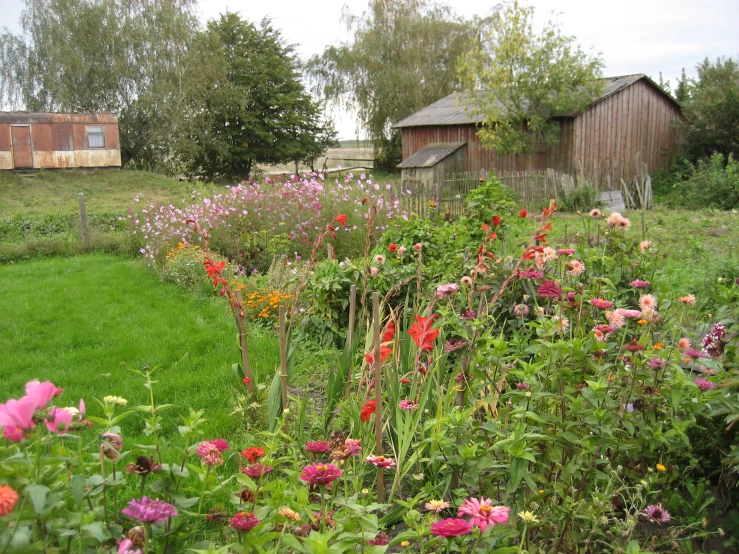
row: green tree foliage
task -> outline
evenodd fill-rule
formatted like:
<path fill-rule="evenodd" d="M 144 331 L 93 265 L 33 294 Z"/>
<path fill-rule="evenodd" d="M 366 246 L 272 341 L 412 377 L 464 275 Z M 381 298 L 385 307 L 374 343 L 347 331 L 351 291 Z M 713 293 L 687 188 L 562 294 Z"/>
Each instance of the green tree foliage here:
<path fill-rule="evenodd" d="M 733 58 L 719 58 L 713 63 L 706 59 L 697 66 L 698 75 L 697 80 L 692 81 L 685 79 L 679 83 L 679 98 L 683 103 L 685 120 L 681 126 L 686 140 L 686 155 L 693 161 L 710 156 L 715 152 L 730 155 L 739 160 L 739 64 Z"/>
<path fill-rule="evenodd" d="M 232 13 L 225 13 L 218 20 L 210 22 L 204 39 L 212 55 L 206 64 L 214 69 L 214 78 L 195 92 L 188 129 L 188 139 L 181 150 L 190 174 L 202 175 L 208 178 L 247 178 L 256 163 L 273 164 L 300 161 L 311 163 L 319 153 L 335 143 L 335 132 L 329 123 L 321 123 L 321 108 L 306 91 L 300 79 L 299 64 L 292 46 L 285 43 L 280 33 L 265 19 L 257 26 Z"/>
<path fill-rule="evenodd" d="M 358 128 L 366 131 L 375 144 L 375 157 L 387 165 L 400 156 L 400 134 L 392 130 L 392 125 L 416 111 L 459 89 L 456 67 L 459 57 L 467 48 L 471 34 L 472 24 L 456 16 L 450 7 L 423 0 L 370 0 L 367 10 L 360 16 L 355 16 L 346 11 L 341 18 L 354 38 L 351 43 L 328 47 L 321 56 L 314 56 L 308 63 L 309 74 L 318 93 L 336 105 L 356 110 Z"/>
<path fill-rule="evenodd" d="M 521 5 L 518 1 L 500 4 L 481 24 L 472 47 L 460 64 L 460 77 L 465 89 L 474 92 L 465 96 L 464 103 L 469 112 L 483 114 L 485 121 L 478 133 L 484 145 L 501 153 L 533 153 L 539 144 L 551 145 L 557 143 L 559 127 L 553 117 L 573 114 L 587 106 L 599 92 L 601 85 L 599 79 L 603 63 L 600 58 L 587 56 L 571 37 L 563 35 L 557 23 L 549 20 L 538 34 L 534 27 L 534 8 Z"/>
<path fill-rule="evenodd" d="M 163 168 L 172 160 L 172 138 L 178 131 L 182 118 L 182 107 L 192 80 L 199 77 L 201 69 L 194 66 L 191 44 L 199 28 L 193 9 L 196 0 L 25 0 L 25 8 L 21 18 L 22 34 L 14 35 L 5 30 L 0 38 L 0 99 L 9 106 L 41 111 L 115 112 L 119 114 L 122 162 L 145 168 Z"/>

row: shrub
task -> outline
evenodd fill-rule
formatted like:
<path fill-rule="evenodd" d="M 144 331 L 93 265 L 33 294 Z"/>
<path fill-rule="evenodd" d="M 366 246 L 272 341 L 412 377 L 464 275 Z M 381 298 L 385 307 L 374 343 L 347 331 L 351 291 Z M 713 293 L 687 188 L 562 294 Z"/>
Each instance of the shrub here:
<path fill-rule="evenodd" d="M 687 179 L 677 182 L 674 186 L 674 199 L 677 204 L 696 209 L 711 207 L 727 210 L 736 208 L 739 204 L 739 164 L 730 154 L 727 160 L 721 153 L 715 153 L 708 159 L 699 160 L 696 166 L 692 166 Z"/>

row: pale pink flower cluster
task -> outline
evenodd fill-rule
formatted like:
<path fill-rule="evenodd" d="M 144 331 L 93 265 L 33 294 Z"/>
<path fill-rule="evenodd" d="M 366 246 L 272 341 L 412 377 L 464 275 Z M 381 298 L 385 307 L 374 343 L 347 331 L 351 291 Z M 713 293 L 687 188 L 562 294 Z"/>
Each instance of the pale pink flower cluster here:
<path fill-rule="evenodd" d="M 569 320 L 562 316 L 555 315 L 550 319 L 555 325 L 555 332 L 563 333 L 568 330 L 569 324 Z"/>
<path fill-rule="evenodd" d="M 694 295 L 691 294 L 689 295 L 679 297 L 679 302 L 680 302 L 687 305 L 692 305 L 696 303 L 696 299 Z"/>
<path fill-rule="evenodd" d="M 644 240 L 640 242 L 640 249 L 641 253 L 643 253 L 648 250 L 652 247 L 652 243 L 653 242 Z"/>
<path fill-rule="evenodd" d="M 629 219 L 624 216 L 618 212 L 612 212 L 606 220 L 607 225 L 610 227 L 623 230 L 625 231 L 629 229 L 631 224 Z"/>
<path fill-rule="evenodd" d="M 441 300 L 447 297 L 452 295 L 460 290 L 460 285 L 456 283 L 450 283 L 438 285 L 436 289 L 436 293 Z"/>
<path fill-rule="evenodd" d="M 651 294 L 647 294 L 641 296 L 639 301 L 641 310 L 641 316 L 650 321 L 654 320 L 654 318 L 658 315 L 657 310 L 657 301 L 655 297 Z"/>
<path fill-rule="evenodd" d="M 599 209 L 595 208 L 596 209 L 592 209 L 589 213 L 589 216 L 594 219 L 597 219 L 601 217 L 602 215 L 601 211 Z"/>

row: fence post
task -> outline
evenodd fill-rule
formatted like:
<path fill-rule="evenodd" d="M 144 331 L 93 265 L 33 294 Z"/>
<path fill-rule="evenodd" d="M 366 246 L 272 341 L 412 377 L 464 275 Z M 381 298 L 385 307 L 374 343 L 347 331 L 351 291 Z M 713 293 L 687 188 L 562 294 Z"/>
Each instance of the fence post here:
<path fill-rule="evenodd" d="M 85 201 L 84 194 L 83 192 L 79 192 L 79 204 L 80 218 L 83 246 L 85 250 L 89 249 L 90 245 L 89 237 L 88 224 Z"/>

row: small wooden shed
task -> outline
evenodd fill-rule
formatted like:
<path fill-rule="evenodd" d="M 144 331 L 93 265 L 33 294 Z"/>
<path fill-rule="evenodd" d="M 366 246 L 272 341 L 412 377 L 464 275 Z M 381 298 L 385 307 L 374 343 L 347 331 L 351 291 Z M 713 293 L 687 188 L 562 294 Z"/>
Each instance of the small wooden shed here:
<path fill-rule="evenodd" d="M 408 158 L 402 161 L 398 166 L 402 171 L 402 183 L 418 183 L 427 187 L 440 184 L 448 175 L 465 170 L 466 162 L 466 142 L 451 142 L 449 143 L 433 143 L 429 144 Z"/>
<path fill-rule="evenodd" d="M 115 114 L 71 113 L 0 112 L 0 169 L 11 170 L 78 168 L 117 168 L 121 166 L 118 120 Z"/>

